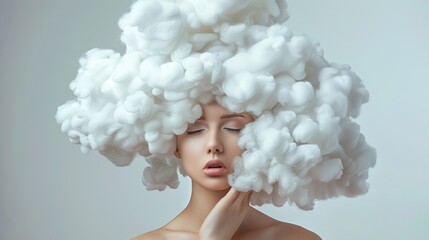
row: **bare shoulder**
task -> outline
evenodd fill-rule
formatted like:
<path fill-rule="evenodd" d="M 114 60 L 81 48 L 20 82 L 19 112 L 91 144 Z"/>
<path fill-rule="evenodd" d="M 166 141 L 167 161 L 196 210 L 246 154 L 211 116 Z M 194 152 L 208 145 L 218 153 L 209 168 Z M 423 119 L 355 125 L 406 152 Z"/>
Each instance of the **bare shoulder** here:
<path fill-rule="evenodd" d="M 315 233 L 303 227 L 289 223 L 281 222 L 275 225 L 275 227 L 280 234 L 286 238 L 283 239 L 298 240 L 321 240 L 320 236 L 319 236 Z"/>
<path fill-rule="evenodd" d="M 165 231 L 164 230 L 160 228 L 152 231 L 141 234 L 129 240 L 151 240 L 149 239 L 158 240 L 165 240 L 167 239 L 165 235 Z"/>
<path fill-rule="evenodd" d="M 248 231 L 238 235 L 235 239 L 240 240 L 255 240 L 265 239 L 288 240 L 321 240 L 321 238 L 315 233 L 300 226 L 288 223 L 277 221 L 276 223 L 272 223 L 263 227 Z"/>
<path fill-rule="evenodd" d="M 253 218 L 257 219 L 256 224 L 251 227 L 252 230 L 245 232 L 239 239 L 247 240 L 254 239 L 265 239 L 288 240 L 321 240 L 321 238 L 315 233 L 303 227 L 293 224 L 286 222 L 280 221 L 269 216 L 259 211 L 254 210 L 253 212 Z"/>
<path fill-rule="evenodd" d="M 160 228 L 146 233 L 144 233 L 131 239 L 132 240 L 183 240 L 187 240 L 198 239 L 198 235 L 189 232 L 183 231 L 178 231 L 165 228 Z"/>

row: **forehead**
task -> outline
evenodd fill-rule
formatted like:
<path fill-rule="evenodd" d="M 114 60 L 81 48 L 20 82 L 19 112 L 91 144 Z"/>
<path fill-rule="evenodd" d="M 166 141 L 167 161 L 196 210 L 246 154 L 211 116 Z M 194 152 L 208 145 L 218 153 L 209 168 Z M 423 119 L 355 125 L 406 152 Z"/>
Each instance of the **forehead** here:
<path fill-rule="evenodd" d="M 253 118 L 251 114 L 247 113 L 234 113 L 229 111 L 215 102 L 213 103 L 200 105 L 202 106 L 202 115 L 200 119 L 217 119 L 228 118 L 239 117 L 243 118 L 243 117 L 249 120 L 253 120 Z"/>
<path fill-rule="evenodd" d="M 216 103 L 211 103 L 209 104 L 203 104 L 202 107 L 202 116 L 214 116 L 219 115 L 219 116 L 227 114 L 232 114 L 228 110 Z"/>

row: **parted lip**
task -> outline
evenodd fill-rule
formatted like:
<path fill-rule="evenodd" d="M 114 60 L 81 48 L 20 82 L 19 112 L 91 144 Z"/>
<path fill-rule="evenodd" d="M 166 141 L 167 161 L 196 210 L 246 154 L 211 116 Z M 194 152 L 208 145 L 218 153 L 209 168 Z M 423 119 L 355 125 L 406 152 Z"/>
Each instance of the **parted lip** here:
<path fill-rule="evenodd" d="M 218 167 L 223 168 L 227 169 L 226 168 L 225 164 L 221 161 L 217 159 L 212 160 L 208 161 L 204 167 L 204 169 L 213 168 Z"/>

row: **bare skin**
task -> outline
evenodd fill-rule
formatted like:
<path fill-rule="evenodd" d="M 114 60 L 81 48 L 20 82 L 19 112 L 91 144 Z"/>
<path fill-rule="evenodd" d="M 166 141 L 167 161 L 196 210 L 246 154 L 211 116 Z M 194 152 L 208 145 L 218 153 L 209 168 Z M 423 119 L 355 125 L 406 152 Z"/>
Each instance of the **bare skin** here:
<path fill-rule="evenodd" d="M 243 150 L 236 145 L 240 129 L 253 120 L 250 114 L 243 113 L 234 115 L 215 103 L 203 105 L 203 117 L 195 123 L 190 125 L 186 133 L 177 137 L 177 145 L 176 156 L 182 159 L 184 168 L 187 173 L 192 180 L 192 192 L 190 200 L 186 208 L 177 216 L 163 227 L 140 235 L 131 240 L 169 240 L 192 240 L 196 239 L 205 240 L 251 240 L 255 239 L 320 240 L 319 236 L 312 232 L 299 226 L 276 220 L 249 206 L 250 192 L 240 192 L 230 187 L 227 180 L 228 174 L 232 172 L 232 161 L 234 157 L 242 154 Z M 205 171 L 206 164 L 213 159 L 220 160 L 225 165 L 226 173 L 209 177 Z"/>

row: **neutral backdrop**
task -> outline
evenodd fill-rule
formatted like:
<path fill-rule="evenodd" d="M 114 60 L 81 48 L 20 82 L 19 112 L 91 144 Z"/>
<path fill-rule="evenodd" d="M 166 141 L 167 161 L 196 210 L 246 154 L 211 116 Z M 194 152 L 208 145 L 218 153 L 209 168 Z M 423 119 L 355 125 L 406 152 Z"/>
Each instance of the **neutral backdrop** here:
<path fill-rule="evenodd" d="M 81 154 L 77 146 L 70 144 L 54 120 L 55 109 L 73 96 L 67 85 L 76 76 L 79 57 L 92 47 L 109 48 L 124 53 L 124 48 L 119 39 L 118 19 L 131 6 L 132 0 L 75 1 L 55 0 L 1 0 L 0 5 L 0 138 L 1 142 L 0 161 L 0 240 L 19 240 L 23 239 L 46 240 L 126 239 L 162 225 L 178 213 L 186 204 L 189 194 L 189 180 L 183 179 L 179 189 L 148 193 L 140 182 L 145 163 L 137 158 L 129 167 L 118 168 L 96 152 L 85 155 Z M 327 240 L 398 239 L 428 239 L 429 196 L 428 177 L 429 162 L 428 153 L 429 83 L 428 79 L 429 59 L 429 0 L 289 0 L 290 26 L 297 34 L 304 33 L 319 40 L 329 61 L 350 64 L 355 72 L 359 74 L 370 92 L 370 102 L 363 107 L 359 122 L 368 142 L 378 150 L 377 166 L 369 172 L 371 188 L 368 194 L 355 198 L 340 198 L 318 202 L 314 211 L 304 212 L 293 206 L 278 208 L 268 206 L 261 209 L 273 217 L 301 225 L 314 231 Z"/>

